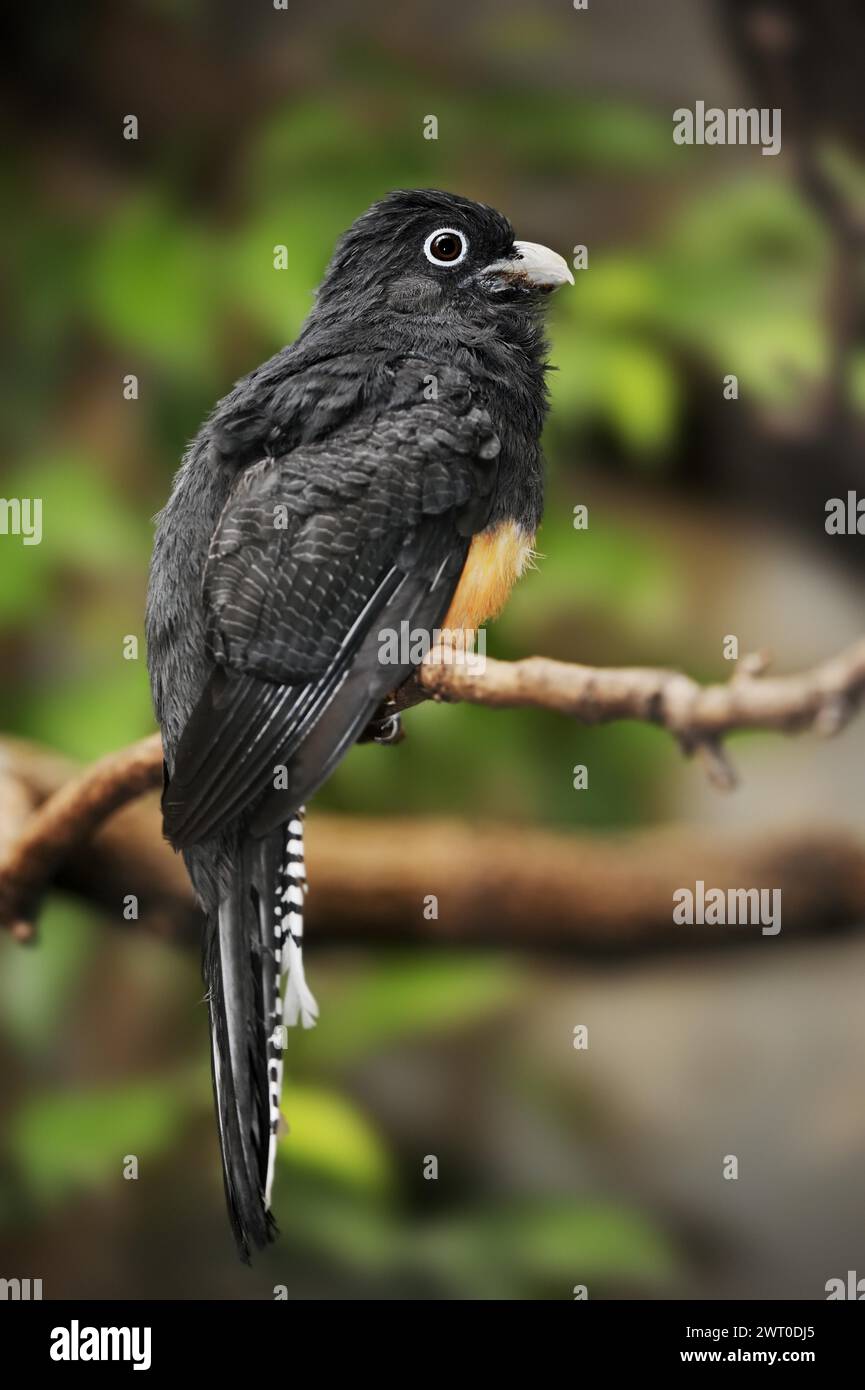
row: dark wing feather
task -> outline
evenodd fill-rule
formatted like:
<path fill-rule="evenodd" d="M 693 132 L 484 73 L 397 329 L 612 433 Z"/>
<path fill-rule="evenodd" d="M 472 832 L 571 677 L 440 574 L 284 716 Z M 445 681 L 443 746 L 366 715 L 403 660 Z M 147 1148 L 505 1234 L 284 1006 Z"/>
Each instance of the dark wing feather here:
<path fill-rule="evenodd" d="M 446 613 L 464 563 L 471 535 L 486 523 L 499 446 L 485 411 L 473 402 L 463 374 L 447 368 L 436 402 L 419 399 L 276 460 L 265 460 L 240 475 L 213 538 L 204 584 L 209 649 L 217 666 L 182 734 L 163 801 L 166 833 L 177 847 L 200 842 L 246 812 L 254 833 L 261 834 L 287 816 L 315 790 L 357 736 L 380 701 L 412 669 L 379 663 L 379 631 L 405 622 L 427 629 L 437 626 Z M 289 787 L 273 790 L 277 766 L 288 768 Z"/>

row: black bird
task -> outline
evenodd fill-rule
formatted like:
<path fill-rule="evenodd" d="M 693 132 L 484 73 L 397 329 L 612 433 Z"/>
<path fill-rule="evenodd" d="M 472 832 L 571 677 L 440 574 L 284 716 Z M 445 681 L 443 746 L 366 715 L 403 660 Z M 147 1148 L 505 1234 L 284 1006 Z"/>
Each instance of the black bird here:
<path fill-rule="evenodd" d="M 542 509 L 541 429 L 546 410 L 546 346 L 540 312 L 546 294 L 573 278 L 563 258 L 544 247 L 516 240 L 508 219 L 491 208 L 443 191 L 399 191 L 370 207 L 341 238 L 298 339 L 239 382 L 214 410 L 188 449 L 156 531 L 147 605 L 148 664 L 165 757 L 164 831 L 181 851 L 205 914 L 204 967 L 211 1021 L 213 1081 L 228 1209 L 242 1258 L 275 1235 L 270 1205 L 279 1118 L 284 1024 L 313 1024 L 318 1011 L 304 979 L 301 950 L 303 894 L 302 808 L 414 665 L 382 661 L 382 633 L 474 629 L 498 612 L 531 552 Z"/>

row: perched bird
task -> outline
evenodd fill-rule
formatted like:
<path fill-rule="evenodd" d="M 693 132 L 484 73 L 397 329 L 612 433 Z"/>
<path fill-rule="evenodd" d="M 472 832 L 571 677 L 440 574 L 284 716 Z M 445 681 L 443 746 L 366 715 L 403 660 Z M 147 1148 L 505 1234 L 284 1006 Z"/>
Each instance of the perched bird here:
<path fill-rule="evenodd" d="M 241 380 L 216 407 L 189 447 L 157 526 L 147 604 L 148 665 L 165 758 L 164 832 L 183 856 L 206 918 L 203 966 L 210 1012 L 213 1080 L 227 1202 L 241 1257 L 274 1237 L 270 1203 L 276 1151 L 285 1025 L 315 1023 L 317 1007 L 305 981 L 301 949 L 304 890 L 302 808 L 414 666 L 382 660 L 382 635 L 408 623 L 412 631 L 475 630 L 498 612 L 531 553 L 542 510 L 541 430 L 546 410 L 546 345 L 540 314 L 546 294 L 573 278 L 563 258 L 541 245 L 516 240 L 508 219 L 487 206 L 442 191 L 398 191 L 370 207 L 341 238 L 297 340 Z"/>

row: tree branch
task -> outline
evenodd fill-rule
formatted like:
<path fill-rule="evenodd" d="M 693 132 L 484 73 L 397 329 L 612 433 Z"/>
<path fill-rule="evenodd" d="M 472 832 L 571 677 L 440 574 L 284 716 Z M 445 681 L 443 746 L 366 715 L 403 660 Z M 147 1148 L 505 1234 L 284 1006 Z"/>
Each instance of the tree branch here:
<path fill-rule="evenodd" d="M 703 686 L 681 673 L 647 669 L 597 669 L 535 657 L 511 663 L 488 659 L 481 671 L 462 664 L 428 664 L 385 708 L 398 711 L 427 698 L 482 704 L 493 708 L 534 707 L 559 712 L 590 724 L 627 718 L 644 720 L 669 730 L 685 752 L 701 754 L 715 783 L 730 787 L 734 776 L 721 747 L 728 733 L 749 728 L 791 733 L 810 728 L 823 735 L 836 733 L 851 717 L 865 696 L 865 644 L 864 640 L 806 673 L 768 678 L 763 658 L 745 659 L 729 683 Z M 12 739 L 0 746 L 0 922 L 22 939 L 29 937 L 42 892 L 57 876 L 73 883 L 91 878 L 79 861 L 99 862 L 110 892 L 120 892 L 116 864 L 122 863 L 125 886 L 141 878 L 123 847 L 123 834 L 132 839 L 156 886 L 156 917 L 181 903 L 186 927 L 192 919 L 192 907 L 181 864 L 159 840 L 157 808 L 134 806 L 137 798 L 161 785 L 163 753 L 156 734 L 73 774 L 64 761 Z M 512 832 L 499 829 L 468 834 L 462 829 L 447 836 L 449 871 L 428 846 L 415 845 L 420 860 L 412 868 L 416 894 L 436 893 L 436 883 L 454 882 L 462 845 L 465 881 L 463 894 L 472 897 L 478 881 L 497 907 L 491 918 L 476 901 L 470 913 L 457 914 L 462 922 L 495 922 L 499 939 L 508 939 L 508 909 L 486 879 L 485 854 L 499 884 L 518 872 L 529 886 L 512 885 L 515 897 L 531 915 L 542 898 L 559 933 L 567 914 L 561 906 L 574 894 L 577 902 L 590 902 L 592 921 L 608 920 L 598 880 L 590 891 L 584 876 L 550 866 L 550 877 L 532 878 L 532 868 L 504 867 L 525 858 L 526 835 L 542 836 L 535 846 L 535 862 L 541 862 L 552 838 L 542 832 L 521 832 L 509 853 L 502 846 Z M 393 827 L 376 855 L 371 840 L 382 831 L 365 826 L 362 852 L 351 860 L 357 878 L 375 877 L 368 928 L 383 921 L 383 903 L 411 855 L 404 852 L 411 824 L 399 829 L 399 864 L 390 855 Z M 348 921 L 355 923 L 363 911 L 354 878 L 348 890 L 338 889 L 354 831 L 342 824 L 328 866 L 320 894 L 337 896 Z M 624 857 L 635 851 L 632 843 L 604 867 L 605 894 L 618 904 L 612 917 L 622 923 L 631 912 L 619 893 Z M 851 895 L 843 901 L 860 904 L 861 849 L 848 846 L 845 873 Z M 825 867 L 830 841 L 811 838 L 812 851 Z M 398 911 L 406 913 L 417 898 L 404 890 Z M 683 884 L 694 871 L 681 860 L 676 874 Z M 570 859 L 576 842 L 570 838 L 558 851 Z M 667 888 L 656 901 L 670 915 Z M 736 884 L 748 880 L 746 854 Z M 93 844 L 86 857 L 73 855 L 85 842 Z M 628 887 L 645 900 L 646 885 Z M 651 919 L 644 905 L 635 909 L 643 921 Z M 556 881 L 560 908 L 551 909 Z M 402 933 L 430 930 L 416 924 Z M 591 862 L 604 858 L 595 845 Z"/>
<path fill-rule="evenodd" d="M 765 677 L 766 658 L 760 655 L 743 658 L 730 682 L 703 686 L 681 673 L 643 668 L 595 668 L 535 657 L 508 663 L 487 658 L 483 670 L 476 672 L 466 665 L 427 664 L 415 679 L 426 695 L 451 701 L 466 701 L 497 708 L 534 707 L 562 713 L 589 725 L 628 718 L 653 723 L 670 731 L 686 754 L 701 754 L 714 783 L 725 788 L 735 785 L 735 775 L 720 746 L 723 737 L 740 730 L 764 730 L 791 733 L 810 728 L 824 737 L 841 731 L 865 697 L 865 639 L 809 671 L 789 676 Z"/>
<path fill-rule="evenodd" d="M 865 844 L 846 833 L 825 828 L 759 839 L 666 831 L 602 837 L 442 819 L 362 819 L 313 814 L 307 836 L 312 889 L 308 904 L 310 938 L 316 945 L 405 944 L 495 945 L 606 956 L 735 946 L 762 939 L 758 928 L 679 928 L 672 923 L 672 891 L 702 878 L 708 886 L 770 886 L 782 890 L 784 940 L 853 925 L 865 920 Z M 201 922 L 183 864 L 162 839 L 158 798 L 152 793 L 126 805 L 98 829 L 83 853 L 72 855 L 58 866 L 54 884 L 97 906 L 123 928 L 123 898 L 134 893 L 140 906 L 136 927 L 183 945 L 197 946 Z M 20 742 L 2 746 L 35 797 L 50 797 L 69 775 L 68 763 Z M 436 916 L 425 909 L 430 894 L 437 898 Z"/>
<path fill-rule="evenodd" d="M 75 849 L 90 839 L 97 828 L 115 811 L 160 783 L 162 774 L 162 747 L 158 733 L 98 761 L 54 792 L 25 823 L 19 835 L 7 847 L 0 863 L 0 921 L 22 940 L 32 935 L 32 913 L 45 887 L 51 881 L 60 863 Z M 33 781 L 21 775 L 21 744 L 17 760 L 14 753 L 15 745 L 10 743 L 4 750 L 5 785 L 17 781 L 34 792 Z M 17 762 L 19 777 L 14 776 Z"/>

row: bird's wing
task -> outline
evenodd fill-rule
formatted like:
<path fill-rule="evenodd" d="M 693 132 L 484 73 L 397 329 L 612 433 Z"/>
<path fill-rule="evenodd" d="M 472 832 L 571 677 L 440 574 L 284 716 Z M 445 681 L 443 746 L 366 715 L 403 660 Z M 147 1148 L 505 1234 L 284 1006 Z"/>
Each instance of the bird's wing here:
<path fill-rule="evenodd" d="M 316 789 L 365 726 L 381 699 L 407 677 L 413 664 L 382 662 L 382 631 L 430 630 L 442 622 L 462 570 L 471 536 L 486 524 L 497 470 L 498 441 L 485 409 L 474 400 L 467 376 L 454 368 L 419 369 L 414 395 L 407 400 L 403 380 L 400 402 L 327 438 L 250 467 L 238 478 L 213 538 L 204 580 L 208 646 L 216 668 L 181 736 L 163 800 L 166 835 L 177 847 L 198 843 L 242 815 L 251 832 L 259 836 L 285 820 Z M 426 400 L 424 386 L 435 375 L 438 398 Z"/>

